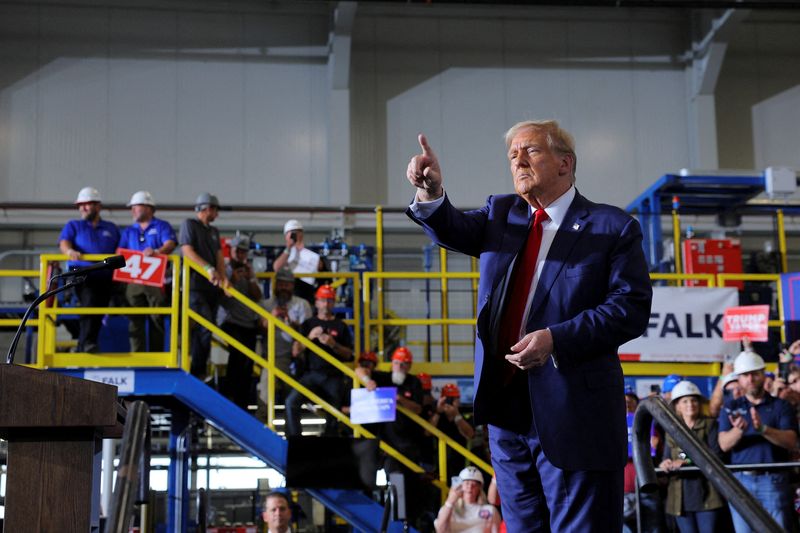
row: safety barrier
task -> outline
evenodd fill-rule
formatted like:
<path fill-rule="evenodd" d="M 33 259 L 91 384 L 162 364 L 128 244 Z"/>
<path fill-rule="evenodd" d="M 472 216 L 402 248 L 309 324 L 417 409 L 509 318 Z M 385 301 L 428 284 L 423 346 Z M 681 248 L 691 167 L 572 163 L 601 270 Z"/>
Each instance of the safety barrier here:
<path fill-rule="evenodd" d="M 39 277 L 39 271 L 35 270 L 15 269 L 10 269 L 8 270 L 0 270 L 0 277 L 10 278 L 14 277 L 27 278 L 35 278 Z M 0 327 L 19 327 L 21 320 L 21 315 L 20 318 L 0 318 Z M 27 327 L 33 327 L 38 328 L 40 323 L 39 317 L 35 318 L 30 318 L 27 322 Z"/>
<path fill-rule="evenodd" d="M 179 284 L 174 282 L 172 289 L 172 305 L 168 307 L 68 307 L 60 307 L 56 298 L 51 302 L 46 302 L 38 309 L 38 318 L 40 327 L 37 342 L 37 356 L 34 366 L 38 368 L 53 367 L 59 368 L 70 367 L 163 367 L 177 368 L 178 336 Z M 82 353 L 78 352 L 68 353 L 58 351 L 56 339 L 56 322 L 59 316 L 70 315 L 135 315 L 170 315 L 170 344 L 169 351 L 161 352 Z M 39 274 L 40 292 L 46 290 L 49 281 L 47 277 L 49 263 L 68 260 L 67 256 L 60 254 L 43 254 L 40 258 L 40 269 Z M 83 260 L 99 262 L 109 255 L 93 254 L 82 255 Z M 180 256 L 168 256 L 175 272 L 180 270 Z"/>
<path fill-rule="evenodd" d="M 183 327 L 182 352 L 183 356 L 182 367 L 188 371 L 190 363 L 188 359 L 190 338 L 188 333 L 190 327 L 189 320 L 195 321 L 251 359 L 260 366 L 267 369 L 267 425 L 274 430 L 276 377 L 322 408 L 327 413 L 352 430 L 354 435 L 369 438 L 377 437 L 359 424 L 353 424 L 348 416 L 296 380 L 276 366 L 275 337 L 277 330 L 287 334 L 293 339 L 352 379 L 354 388 L 360 387 L 360 381 L 352 368 L 324 351 L 306 337 L 286 325 L 260 306 L 233 288 L 227 290 L 230 296 L 267 321 L 267 360 L 262 357 L 189 308 L 188 289 L 189 272 L 193 270 L 208 278 L 207 273 L 195 263 L 185 259 L 183 269 L 184 295 L 182 305 Z M 442 498 L 446 497 L 448 476 L 446 460 L 447 448 L 449 447 L 489 474 L 493 473 L 491 466 L 433 426 L 427 421 L 405 408 L 398 405 L 397 410 L 420 426 L 424 430 L 438 439 L 439 462 L 439 478 L 435 482 L 442 492 Z M 417 473 L 424 473 L 422 467 L 412 461 L 385 442 L 381 441 L 380 447 L 385 453 L 398 461 L 410 470 Z M 325 277 L 331 277 L 331 273 L 325 273 Z"/>

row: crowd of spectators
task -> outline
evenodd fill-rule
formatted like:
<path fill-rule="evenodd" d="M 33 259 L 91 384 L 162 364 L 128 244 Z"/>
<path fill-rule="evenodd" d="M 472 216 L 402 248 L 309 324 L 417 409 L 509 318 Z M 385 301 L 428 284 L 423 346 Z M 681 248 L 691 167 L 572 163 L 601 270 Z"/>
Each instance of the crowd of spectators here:
<path fill-rule="evenodd" d="M 322 258 L 304 245 L 304 228 L 298 220 L 288 220 L 283 231 L 286 247 L 274 262 L 276 275 L 271 294 L 264 297 L 249 256 L 251 243 L 245 235 L 233 240 L 230 260 L 224 259 L 219 230 L 213 224 L 221 210 L 218 197 L 206 192 L 196 198 L 194 216 L 183 221 L 177 237 L 170 224 L 156 217 L 156 201 L 147 190 L 134 193 L 127 205 L 131 208 L 132 224 L 123 230 L 101 217 L 102 201 L 99 191 L 89 186 L 80 191 L 75 202 L 81 218 L 67 222 L 59 237 L 59 248 L 68 258 L 67 268 L 77 268 L 91 264 L 81 256 L 88 254 L 113 254 L 119 247 L 139 251 L 145 256 L 170 254 L 180 245 L 180 252 L 206 270 L 207 277 L 192 271 L 189 296 L 192 309 L 252 351 L 267 327 L 266 320 L 228 294 L 228 288 L 234 288 L 339 362 L 353 361 L 353 338 L 347 325 L 333 313 L 337 292 L 329 285 L 315 286 L 316 279 L 301 275 L 322 270 Z M 731 465 L 755 465 L 785 462 L 798 459 L 798 421 L 800 417 L 800 366 L 782 364 L 780 376 L 766 371 L 765 361 L 748 346 L 732 363 L 726 363 L 709 399 L 705 398 L 696 384 L 678 375 L 667 376 L 658 392 L 699 440 L 722 460 Z M 730 525 L 738 532 L 750 531 L 745 521 L 700 472 L 684 470 L 694 463 L 671 436 L 654 426 L 651 436 L 653 460 L 667 476 L 662 495 L 640 495 L 641 530 L 715 531 Z M 464 447 L 476 449 L 480 435 L 462 411 L 460 390 L 455 383 L 444 383 L 435 398 L 430 374 L 412 374 L 413 354 L 403 345 L 392 351 L 390 373 L 377 370 L 378 358 L 372 351 L 360 355 L 355 372 L 368 391 L 381 387 L 396 387 L 396 404 L 423 418 L 443 434 Z M 459 472 L 434 522 L 436 532 L 498 531 L 501 526 L 498 491 L 489 486 L 490 502 L 483 489 L 490 480 L 460 455 L 449 450 L 446 461 L 447 473 Z M 335 408 L 347 407 L 350 386 L 340 371 L 280 328 L 275 329 L 275 365 Z M 734 472 L 736 478 L 788 532 L 797 528 L 797 515 L 793 508 L 794 482 L 788 470 L 752 468 Z M 439 463 L 437 439 L 407 417 L 398 415 L 394 421 L 370 426 L 388 444 L 436 478 Z M 220 390 L 240 407 L 247 408 L 253 377 L 253 361 L 230 343 L 227 373 Z M 163 351 L 165 334 L 162 316 L 130 315 L 129 336 L 132 351 Z M 110 270 L 91 273 L 75 293 L 80 306 L 107 307 L 113 290 Z M 162 307 L 168 303 L 168 293 L 162 288 L 130 283 L 124 288 L 124 301 L 132 307 Z M 285 399 L 287 436 L 302 435 L 301 410 L 311 402 L 297 390 L 279 386 L 278 397 Z M 191 335 L 191 373 L 198 377 L 206 377 L 212 332 L 195 325 Z M 265 500 L 264 519 L 274 531 L 284 531 L 291 516 L 287 497 L 274 492 Z M 102 315 L 80 315 L 77 351 L 97 353 Z M 633 469 L 630 460 L 626 472 L 626 523 L 629 527 L 633 500 Z M 402 472 L 413 486 L 412 471 L 388 455 L 382 465 L 386 473 Z M 419 516 L 433 507 L 422 491 L 409 497 Z M 625 390 L 626 408 L 631 419 L 640 399 L 633 390 Z M 262 375 L 260 400 L 266 402 L 266 374 Z M 800 340 L 788 347 L 789 354 L 800 354 Z M 339 429 L 329 420 L 325 433 L 331 435 Z"/>
<path fill-rule="evenodd" d="M 785 531 L 797 531 L 799 526 L 795 496 L 798 480 L 793 475 L 794 470 L 771 465 L 796 461 L 800 455 L 798 445 L 798 424 L 800 414 L 800 366 L 787 366 L 781 377 L 766 371 L 765 360 L 746 343 L 746 349 L 731 362 L 725 363 L 709 400 L 705 398 L 697 384 L 679 376 L 668 376 L 662 386 L 661 395 L 685 424 L 710 451 L 726 464 L 744 466 L 732 472 L 745 489 Z M 673 437 L 654 425 L 651 435 L 651 449 L 655 464 L 666 474 L 661 492 L 653 494 L 640 493 L 639 511 L 642 531 L 714 532 L 734 530 L 738 533 L 753 531 L 744 519 L 698 470 L 686 468 L 696 466 L 691 456 L 682 450 Z M 635 517 L 631 499 L 626 499 L 626 530 L 635 530 Z M 639 400 L 634 391 L 626 389 L 626 403 L 631 414 Z M 626 493 L 633 490 L 633 471 L 630 462 L 626 474 Z M 789 347 L 789 353 L 800 354 L 800 340 Z"/>

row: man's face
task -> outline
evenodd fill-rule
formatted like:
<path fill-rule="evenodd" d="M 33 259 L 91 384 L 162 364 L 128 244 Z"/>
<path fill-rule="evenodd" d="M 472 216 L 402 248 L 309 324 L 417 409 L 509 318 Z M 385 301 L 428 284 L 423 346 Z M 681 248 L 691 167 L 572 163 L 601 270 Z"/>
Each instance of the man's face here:
<path fill-rule="evenodd" d="M 97 219 L 100 213 L 101 209 L 101 202 L 85 202 L 77 205 L 79 211 L 82 219 L 87 221 L 92 222 Z"/>
<path fill-rule="evenodd" d="M 763 370 L 755 370 L 755 371 L 739 374 L 738 378 L 738 382 L 746 395 L 759 396 L 764 390 L 765 375 Z"/>
<path fill-rule="evenodd" d="M 235 258 L 238 262 L 242 263 L 246 263 L 248 258 L 248 250 L 244 250 L 237 247 L 236 249 L 235 247 Z"/>
<path fill-rule="evenodd" d="M 280 280 L 276 281 L 275 290 L 275 294 L 278 299 L 285 300 L 289 300 L 294 292 L 294 282 L 290 281 Z"/>
<path fill-rule="evenodd" d="M 547 143 L 546 135 L 531 129 L 527 129 L 520 132 L 513 138 L 508 153 L 510 168 L 514 182 L 515 192 L 524 197 L 531 195 L 535 196 L 550 195 L 562 188 L 571 181 L 570 160 L 567 156 L 559 155 L 550 148 Z"/>
<path fill-rule="evenodd" d="M 262 518 L 270 530 L 277 531 L 282 531 L 288 527 L 291 520 L 291 511 L 284 498 L 278 497 L 267 498 L 266 507 L 262 514 Z"/>
<path fill-rule="evenodd" d="M 392 361 L 392 371 L 403 374 L 403 375 L 407 375 L 410 369 L 411 365 L 410 363 L 407 363 L 394 359 Z"/>
<path fill-rule="evenodd" d="M 198 216 L 204 223 L 209 224 L 216 220 L 219 211 L 217 206 L 208 206 L 207 207 L 198 212 Z"/>
<path fill-rule="evenodd" d="M 132 218 L 134 222 L 139 223 L 147 222 L 151 220 L 153 215 L 153 207 L 146 205 L 139 204 L 131 206 L 131 210 Z"/>
<path fill-rule="evenodd" d="M 318 312 L 321 313 L 328 314 L 332 313 L 335 304 L 335 300 L 333 299 L 317 298 L 315 301 L 315 306 Z"/>

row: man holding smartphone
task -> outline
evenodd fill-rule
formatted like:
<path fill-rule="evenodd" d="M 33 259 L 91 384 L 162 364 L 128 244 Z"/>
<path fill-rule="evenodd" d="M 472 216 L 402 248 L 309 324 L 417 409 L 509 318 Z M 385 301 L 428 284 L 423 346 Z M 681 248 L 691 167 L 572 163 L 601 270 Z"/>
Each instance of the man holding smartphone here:
<path fill-rule="evenodd" d="M 273 263 L 273 270 L 277 272 L 284 266 L 288 266 L 293 274 L 314 273 L 319 272 L 323 267 L 321 257 L 316 253 L 304 247 L 304 227 L 297 219 L 291 219 L 285 223 L 283 230 L 286 247 Z M 314 290 L 315 279 L 311 277 L 296 277 L 295 294 L 307 300 L 313 305 L 314 301 Z"/>
<path fill-rule="evenodd" d="M 764 387 L 765 362 L 759 355 L 751 351 L 743 351 L 734 362 L 734 372 L 745 395 L 726 403 L 719 417 L 719 445 L 723 452 L 731 452 L 731 464 L 760 464 L 785 462 L 789 460 L 789 451 L 797 447 L 797 421 L 794 413 L 788 403 L 767 393 Z M 791 531 L 790 489 L 788 475 L 785 471 L 746 470 L 733 473 L 742 484 L 763 506 L 782 527 Z M 734 528 L 739 533 L 751 531 L 748 525 L 731 505 Z"/>
<path fill-rule="evenodd" d="M 469 439 L 473 438 L 475 432 L 473 426 L 460 414 L 460 400 L 461 394 L 458 385 L 454 383 L 447 383 L 442 387 L 435 411 L 429 420 L 432 425 L 463 446 L 466 446 Z M 461 455 L 448 448 L 447 455 L 447 473 L 451 475 L 465 467 L 465 458 Z"/>

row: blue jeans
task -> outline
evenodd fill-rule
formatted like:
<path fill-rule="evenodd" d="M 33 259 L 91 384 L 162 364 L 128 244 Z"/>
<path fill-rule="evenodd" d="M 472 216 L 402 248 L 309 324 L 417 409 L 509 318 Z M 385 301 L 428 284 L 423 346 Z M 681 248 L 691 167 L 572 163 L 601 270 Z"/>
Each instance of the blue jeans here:
<path fill-rule="evenodd" d="M 714 533 L 716 530 L 716 525 L 719 514 L 719 509 L 716 509 L 707 511 L 687 512 L 680 516 L 674 516 L 680 533 Z"/>
<path fill-rule="evenodd" d="M 734 475 L 774 519 L 782 527 L 788 531 L 792 531 L 791 518 L 791 493 L 786 473 L 768 473 L 761 475 L 753 475 L 734 471 Z M 730 503 L 732 519 L 736 533 L 744 533 L 751 532 L 756 533 L 736 510 Z"/>

